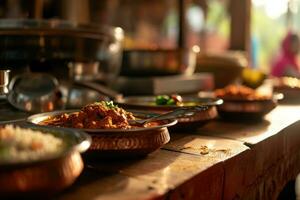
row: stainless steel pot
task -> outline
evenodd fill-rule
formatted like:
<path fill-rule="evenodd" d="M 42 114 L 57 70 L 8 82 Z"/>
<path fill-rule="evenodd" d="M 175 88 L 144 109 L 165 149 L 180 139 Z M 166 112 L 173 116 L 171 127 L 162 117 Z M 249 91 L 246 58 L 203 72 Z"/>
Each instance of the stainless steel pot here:
<path fill-rule="evenodd" d="M 119 74 L 122 52 L 123 29 L 116 27 L 110 27 L 102 25 L 88 24 L 78 24 L 70 21 L 54 20 L 40 20 L 18 19 L 2 19 L 0 22 L 0 59 L 3 65 L 8 66 L 13 72 L 20 69 L 29 66 L 31 70 L 42 72 L 55 73 L 59 74 L 63 78 L 65 78 L 65 73 L 61 73 L 64 67 L 67 72 L 67 66 L 69 62 L 73 62 L 89 63 L 98 62 L 100 70 L 96 76 L 100 73 L 104 73 L 105 80 L 110 81 Z"/>
<path fill-rule="evenodd" d="M 196 58 L 197 50 L 193 49 L 173 49 L 137 50 L 125 50 L 123 53 L 123 60 L 120 74 L 124 76 L 152 76 L 175 75 L 180 74 L 189 75 L 193 74 L 195 69 L 196 62 Z"/>

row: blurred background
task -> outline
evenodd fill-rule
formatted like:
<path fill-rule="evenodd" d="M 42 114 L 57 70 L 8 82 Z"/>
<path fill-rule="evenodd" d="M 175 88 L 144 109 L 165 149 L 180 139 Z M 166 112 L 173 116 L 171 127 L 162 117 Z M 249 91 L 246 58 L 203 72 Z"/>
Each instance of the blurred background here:
<path fill-rule="evenodd" d="M 173 93 L 193 93 L 203 90 L 212 90 L 216 88 L 221 88 L 232 83 L 242 82 L 254 88 L 260 85 L 270 73 L 273 65 L 281 51 L 282 41 L 289 31 L 298 33 L 300 28 L 299 15 L 300 0 L 142 0 L 1 0 L 0 5 L 0 55 L 1 69 L 10 69 L 12 77 L 16 74 L 26 71 L 51 73 L 59 80 L 59 84 L 65 86 L 68 91 L 72 91 L 74 80 L 78 81 L 87 88 L 99 91 L 110 97 L 116 97 L 117 93 L 102 88 L 99 83 L 125 95 Z M 298 58 L 299 44 L 292 58 L 293 63 Z M 76 98 L 80 100 L 77 90 Z M 67 96 L 71 96 L 72 92 L 68 92 Z M 93 84 L 86 84 L 89 80 Z M 88 95 L 81 94 L 82 98 Z M 99 95 L 94 95 L 96 100 Z M 68 80 L 64 82 L 67 76 Z"/>
<path fill-rule="evenodd" d="M 63 0 L 59 1 L 53 0 L 2 0 L 0 3 L 0 18 L 7 18 L 64 19 L 84 23 L 108 24 L 122 27 L 125 31 L 124 47 L 127 49 L 138 48 L 174 48 L 178 45 L 182 45 L 190 47 L 196 44 L 200 46 L 202 51 L 223 52 L 230 49 L 247 51 L 251 67 L 261 69 L 266 72 L 269 72 L 273 57 L 278 51 L 280 42 L 289 27 L 299 32 L 300 25 L 295 19 L 299 18 L 299 11 L 300 4 L 299 0 L 244 0 L 240 1 L 234 0 L 188 0 L 184 1 L 172 0 L 164 0 L 166 1 L 154 0 L 150 1 L 144 0 L 104 0 L 100 1 L 86 0 Z M 186 23 L 184 23 L 184 44 L 180 44 L 180 19 L 182 13 L 185 17 Z M 240 16 L 237 18 L 231 18 L 234 16 Z M 246 26 L 246 29 L 240 29 Z"/>

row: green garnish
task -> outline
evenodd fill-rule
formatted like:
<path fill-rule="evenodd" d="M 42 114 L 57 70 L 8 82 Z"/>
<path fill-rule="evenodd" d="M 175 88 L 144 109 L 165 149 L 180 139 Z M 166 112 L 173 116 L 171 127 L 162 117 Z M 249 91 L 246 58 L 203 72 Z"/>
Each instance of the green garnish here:
<path fill-rule="evenodd" d="M 159 95 L 155 97 L 155 104 L 158 105 L 174 105 L 181 106 L 183 104 L 182 99 L 182 97 L 178 95 L 174 94 L 172 95 Z"/>
<path fill-rule="evenodd" d="M 111 101 L 98 101 L 100 102 L 96 102 L 92 104 L 91 105 L 95 104 L 93 105 L 100 105 L 104 106 L 109 109 L 115 109 L 119 107 L 113 103 L 115 102 Z"/>
<path fill-rule="evenodd" d="M 155 101 L 156 105 L 166 105 L 170 98 L 169 96 L 165 95 L 158 95 L 157 97 L 156 95 Z"/>
<path fill-rule="evenodd" d="M 109 108 L 112 109 L 118 108 L 118 106 L 113 104 L 115 103 L 112 101 L 103 101 L 104 105 Z"/>
<path fill-rule="evenodd" d="M 176 105 L 176 103 L 174 99 L 170 98 L 167 102 L 166 105 Z"/>

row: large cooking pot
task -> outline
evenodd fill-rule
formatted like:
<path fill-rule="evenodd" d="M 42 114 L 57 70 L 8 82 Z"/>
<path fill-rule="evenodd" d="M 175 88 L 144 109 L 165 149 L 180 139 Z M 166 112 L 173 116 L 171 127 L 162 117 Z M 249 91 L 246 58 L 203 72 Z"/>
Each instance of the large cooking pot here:
<path fill-rule="evenodd" d="M 196 60 L 197 50 L 194 48 L 190 49 L 139 49 L 125 50 L 123 53 L 123 58 L 121 70 L 121 75 L 126 76 L 153 76 L 176 75 L 180 74 L 185 75 L 190 75 L 194 73 L 195 68 L 196 64 Z"/>
<path fill-rule="evenodd" d="M 70 62 L 83 62 L 81 63 L 99 62 L 99 73 L 104 73 L 103 77 L 109 80 L 114 78 L 119 72 L 122 53 L 123 30 L 118 27 L 111 27 L 91 24 L 85 25 L 67 21 L 54 20 L 2 19 L 0 22 L 0 60 L 3 67 L 12 69 L 12 73 L 18 69 L 29 66 L 32 71 L 56 72 L 64 78 L 68 69 L 66 65 Z M 65 66 L 65 72 L 63 69 Z"/>

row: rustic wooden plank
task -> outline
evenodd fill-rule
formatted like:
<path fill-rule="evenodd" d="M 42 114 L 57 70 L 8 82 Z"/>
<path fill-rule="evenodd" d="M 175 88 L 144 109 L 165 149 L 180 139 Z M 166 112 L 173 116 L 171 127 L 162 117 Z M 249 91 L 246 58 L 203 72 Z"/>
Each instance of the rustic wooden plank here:
<path fill-rule="evenodd" d="M 81 180 L 66 193 L 59 197 L 62 199 L 116 199 L 126 195 L 126 199 L 149 199 L 166 198 L 175 199 L 180 196 L 186 199 L 192 199 L 197 197 L 197 199 L 221 199 L 223 191 L 223 180 L 224 170 L 222 164 L 223 161 L 236 155 L 248 149 L 248 147 L 244 146 L 241 142 L 225 139 L 199 136 L 201 137 L 190 137 L 186 140 L 194 139 L 194 141 L 186 144 L 195 149 L 200 145 L 207 145 L 210 149 L 209 153 L 204 155 L 197 153 L 195 155 L 191 154 L 187 151 L 182 153 L 169 150 L 160 150 L 155 152 L 143 159 L 137 160 L 115 161 L 109 161 L 87 162 L 89 169 L 93 169 L 96 176 L 91 176 L 99 178 L 87 183 L 85 183 Z M 170 149 L 175 148 L 184 143 L 186 139 L 175 142 L 175 146 L 170 145 Z M 91 177 L 89 173 L 85 178 Z M 198 190 L 202 188 L 206 190 Z M 119 185 L 123 182 L 122 186 Z"/>
<path fill-rule="evenodd" d="M 299 171 L 291 169 L 293 165 L 298 166 L 297 160 L 291 161 L 288 159 L 299 149 L 300 143 L 300 138 L 297 134 L 300 127 L 299 117 L 296 112 L 299 107 L 291 106 L 280 106 L 267 116 L 265 120 L 259 123 L 237 123 L 221 121 L 217 121 L 209 125 L 198 130 L 198 134 L 204 134 L 239 140 L 244 142 L 250 146 L 251 150 L 243 153 L 230 159 L 225 161 L 224 166 L 225 170 L 224 189 L 224 199 L 246 198 L 249 192 L 250 199 L 255 196 L 255 199 L 263 199 L 268 196 L 272 199 L 277 196 L 282 187 L 294 176 L 294 178 Z M 289 167 L 278 167 L 280 162 L 289 163 Z M 290 176 L 285 176 L 281 173 L 287 173 L 286 170 L 290 171 Z M 269 196 L 267 191 L 274 191 Z M 270 171 L 274 172 L 271 176 Z M 276 174 L 280 171 L 281 174 Z"/>
<path fill-rule="evenodd" d="M 55 199 L 74 200 L 82 200 L 97 199 L 101 200 L 103 199 L 108 200 L 123 199 L 121 200 L 143 199 L 147 199 L 156 198 L 158 195 L 157 191 L 148 184 L 138 179 L 129 177 L 119 174 L 112 174 L 106 175 L 102 172 L 96 170 L 92 170 L 86 169 L 84 173 L 74 185 L 66 191 L 55 198 Z"/>
<path fill-rule="evenodd" d="M 166 199 L 176 200 L 180 199 L 191 200 L 196 200 L 194 199 L 201 200 L 214 199 L 219 200 L 217 199 L 222 199 L 223 188 L 221 187 L 220 189 L 220 185 L 223 185 L 223 181 L 224 172 L 223 167 L 221 162 L 208 170 L 205 171 L 205 173 L 201 173 L 198 175 L 193 177 L 184 183 L 180 185 L 175 189 L 170 191 L 167 195 L 165 195 Z"/>
<path fill-rule="evenodd" d="M 285 151 L 285 143 L 284 134 L 278 134 L 251 147 L 250 151 L 239 155 L 231 159 L 225 161 L 224 166 L 225 170 L 224 193 L 224 199 L 232 199 L 236 198 L 238 199 L 243 196 L 250 186 L 255 185 L 259 185 L 265 179 L 261 179 L 273 166 L 277 166 L 280 161 L 284 159 Z M 277 174 L 273 174 L 273 180 L 277 180 Z M 257 189 L 256 193 L 259 193 L 259 186 L 255 189 Z M 265 185 L 266 189 L 270 186 Z"/>
<path fill-rule="evenodd" d="M 283 129 L 292 124 L 300 120 L 300 106 L 286 106 L 280 105 L 267 115 L 263 121 L 258 121 L 254 122 L 248 121 L 231 121 L 217 120 L 212 122 L 201 128 L 197 132 L 197 134 L 214 136 L 228 138 L 234 140 L 238 140 L 250 145 L 256 144 L 278 133 Z"/>
<path fill-rule="evenodd" d="M 230 140 L 222 138 L 218 138 L 209 136 L 193 135 L 175 134 L 177 135 L 176 140 L 168 144 L 164 147 L 166 149 L 178 151 L 191 154 L 200 155 L 204 158 L 218 160 L 222 160 L 222 166 L 224 169 L 225 174 L 224 175 L 223 197 L 230 199 L 226 197 L 233 197 L 237 194 L 242 193 L 247 187 L 251 183 L 248 183 L 247 171 L 249 164 L 250 159 L 253 158 L 252 153 L 249 148 L 244 145 L 239 141 Z M 199 197 L 194 195 L 195 199 L 199 199 Z M 191 194 L 195 194 L 192 191 Z M 203 189 L 202 191 L 207 191 Z"/>
<path fill-rule="evenodd" d="M 172 141 L 163 148 L 167 150 L 159 150 L 143 159 L 137 160 L 115 161 L 105 161 L 101 160 L 88 163 L 96 175 L 83 175 L 93 180 L 87 181 L 79 180 L 76 184 L 63 194 L 59 195 L 59 199 L 188 199 L 232 199 L 236 198 L 251 199 L 275 198 L 284 184 L 298 173 L 300 168 L 300 138 L 298 134 L 300 126 L 296 112 L 300 107 L 290 106 L 279 106 L 260 123 L 239 123 L 216 121 L 193 132 L 179 133 L 171 133 Z M 204 145 L 209 149 L 203 150 Z M 249 147 L 243 144 L 247 143 Z"/>
<path fill-rule="evenodd" d="M 275 165 L 273 165 L 253 183 L 243 191 L 243 193 L 236 198 L 248 200 L 257 199 L 277 199 L 279 194 L 282 190 L 289 180 L 293 180 L 299 172 L 300 166 L 300 152 L 299 152 L 277 161 L 279 162 Z"/>
<path fill-rule="evenodd" d="M 244 151 L 249 148 L 239 141 L 232 140 L 221 138 L 209 136 L 194 135 L 188 134 L 190 135 L 180 134 L 181 138 L 173 141 L 163 147 L 163 149 L 166 149 L 174 151 L 192 154 L 197 155 L 201 155 L 204 159 L 206 158 L 211 161 L 223 161 Z M 172 134 L 178 137 L 179 134 Z"/>

